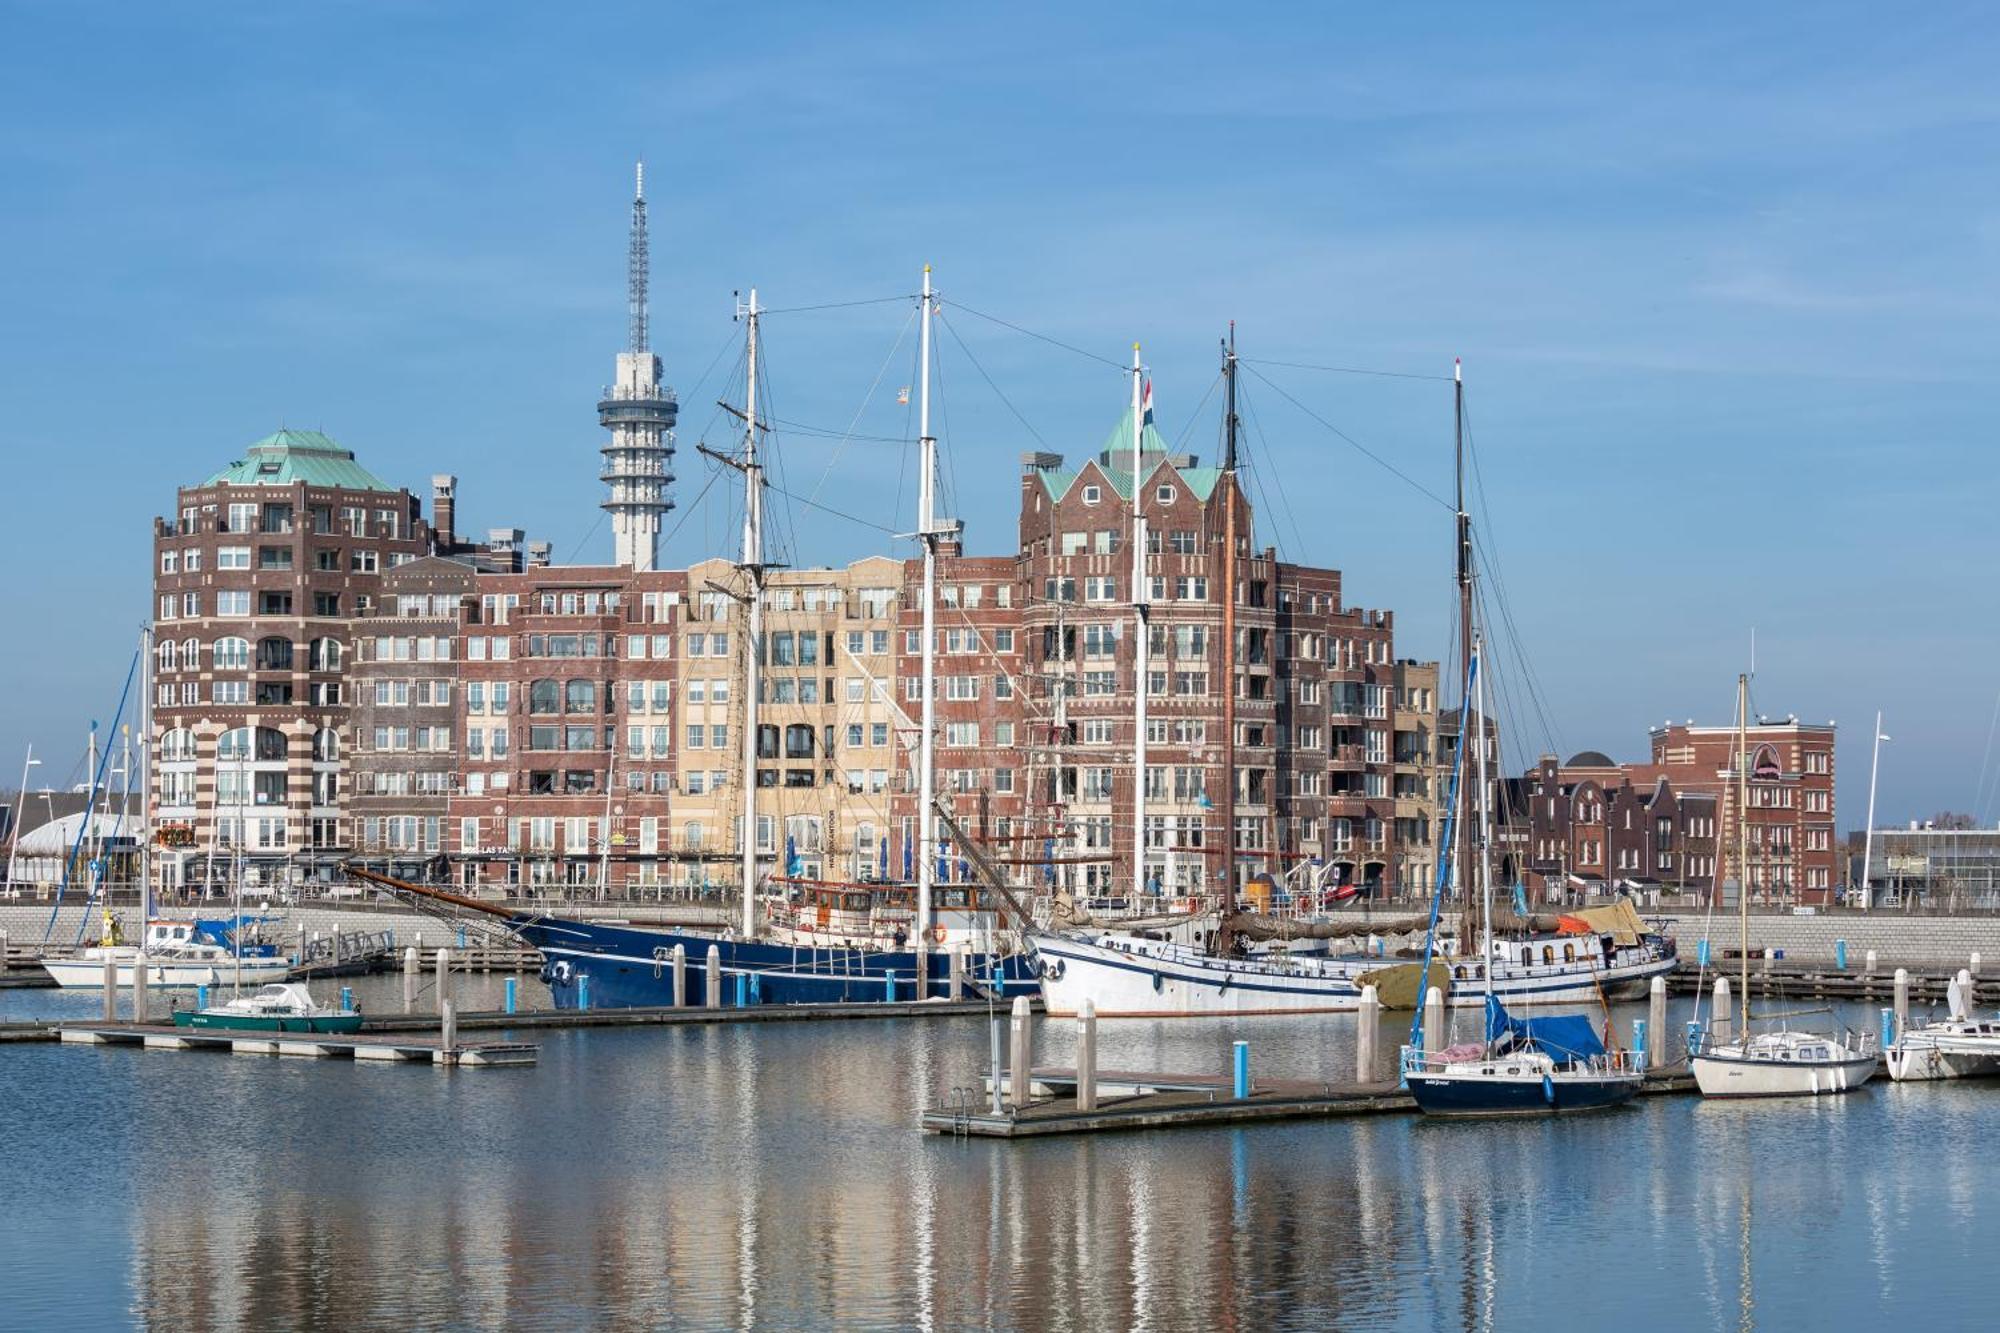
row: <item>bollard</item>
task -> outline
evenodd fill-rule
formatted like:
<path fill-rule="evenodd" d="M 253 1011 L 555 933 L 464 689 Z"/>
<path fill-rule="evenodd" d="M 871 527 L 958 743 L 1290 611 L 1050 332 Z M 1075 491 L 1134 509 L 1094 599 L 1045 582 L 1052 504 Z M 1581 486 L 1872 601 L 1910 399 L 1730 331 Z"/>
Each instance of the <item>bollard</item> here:
<path fill-rule="evenodd" d="M 9 940 L 8 931 L 0 930 L 0 976 L 6 975 L 10 967 L 10 962 L 8 954 Z"/>
<path fill-rule="evenodd" d="M 297 927 L 297 941 L 294 953 L 296 965 L 304 965 L 306 961 L 308 934 L 305 924 L 301 922 Z"/>
<path fill-rule="evenodd" d="M 897 1000 L 896 985 L 896 972 L 888 969 L 885 973 L 885 984 L 884 997 L 885 1001 L 893 1003 Z"/>
<path fill-rule="evenodd" d="M 1872 976 L 1877 969 L 1877 951 L 1870 949 L 1864 954 L 1864 976 Z"/>
<path fill-rule="evenodd" d="M 577 977 L 577 1009 L 581 1012 L 587 1012 L 590 1008 L 590 979 L 588 973 L 578 972 Z"/>
<path fill-rule="evenodd" d="M 1895 1015 L 1893 1009 L 1884 1007 L 1880 1012 L 1880 1048 L 1885 1054 L 1896 1042 Z"/>
<path fill-rule="evenodd" d="M 504 987 L 504 1011 L 508 1014 L 513 1014 L 517 1012 L 517 978 L 510 977 L 505 980 Z"/>
<path fill-rule="evenodd" d="M 1249 1062 L 1249 1042 L 1242 1040 L 1238 1040 L 1233 1043 L 1233 1077 L 1232 1081 L 1233 1097 L 1238 1100 L 1244 1100 L 1251 1096 L 1251 1086 Z"/>
<path fill-rule="evenodd" d="M 403 971 L 408 974 L 413 974 L 419 971 L 421 967 L 419 950 L 415 945 L 405 948 L 403 955 Z"/>
<path fill-rule="evenodd" d="M 1003 1055 L 1005 1020 L 996 1014 L 990 1022 L 989 1046 L 990 1094 L 991 1113 L 998 1117 L 1004 1111 L 1001 1070 Z"/>
<path fill-rule="evenodd" d="M 683 944 L 678 943 L 673 946 L 670 957 L 672 984 L 670 1006 L 675 1007 L 683 1006 L 686 1002 L 686 950 Z"/>
<path fill-rule="evenodd" d="M 447 1000 L 440 1005 L 441 1041 L 441 1049 L 448 1053 L 455 1051 L 456 1027 L 456 1018 L 454 1006 Z"/>
<path fill-rule="evenodd" d="M 117 965 L 114 957 L 107 953 L 103 965 L 104 1017 L 104 1021 L 108 1023 L 117 1021 Z"/>
<path fill-rule="evenodd" d="M 197 984 L 195 999 L 196 1012 L 199 1012 L 209 1007 L 209 990 L 207 984 Z"/>
<path fill-rule="evenodd" d="M 1647 1019 L 1634 1019 L 1632 1025 L 1631 1052 L 1634 1064 L 1642 1070 L 1649 1067 L 1651 1052 L 1649 1042 L 1651 1030 Z"/>
<path fill-rule="evenodd" d="M 1955 1021 L 1969 1020 L 1975 1003 L 1973 975 L 1969 969 L 1960 969 L 1953 981 L 1947 987 L 1948 1017 Z"/>
<path fill-rule="evenodd" d="M 1835 961 L 1837 970 L 1845 972 L 1848 966 L 1848 956 L 1847 943 L 1845 939 L 1838 939 L 1835 943 Z"/>
<path fill-rule="evenodd" d="M 1710 941 L 1705 938 L 1698 942 L 1697 953 L 1698 966 L 1706 969 L 1710 964 Z"/>
<path fill-rule="evenodd" d="M 133 1024 L 143 1024 L 148 1021 L 149 978 L 150 958 L 142 952 L 136 956 L 133 963 L 131 1004 Z"/>
<path fill-rule="evenodd" d="M 735 975 L 734 998 L 735 1007 L 744 1008 L 748 1006 L 749 975 L 744 972 L 740 972 Z"/>
<path fill-rule="evenodd" d="M 1659 1068 L 1666 1064 L 1667 1028 L 1666 1013 L 1667 1004 L 1666 981 L 1665 976 L 1655 976 L 1649 986 L 1649 1013 L 1647 1030 L 1649 1034 L 1657 1034 L 1648 1049 L 1647 1068 Z"/>
<path fill-rule="evenodd" d="M 1907 1030 L 1908 1022 L 1910 983 L 1908 969 L 1898 968 L 1894 974 L 1893 989 L 1893 998 L 1895 1031 L 1898 1041 L 1903 1032 Z"/>
<path fill-rule="evenodd" d="M 437 993 L 436 999 L 441 1013 L 445 1004 L 450 1001 L 450 967 L 451 953 L 449 949 L 440 947 L 435 954 L 435 986 Z"/>
<path fill-rule="evenodd" d="M 340 990 L 340 1010 L 344 1013 L 354 1013 L 353 991 L 351 987 L 342 986 Z"/>
<path fill-rule="evenodd" d="M 337 970 L 341 962 L 341 934 L 337 928 L 330 933 L 330 963 L 332 968 Z"/>
<path fill-rule="evenodd" d="M 1012 1010 L 1011 1069 L 1009 1083 L 1009 1100 L 1017 1111 L 1024 1108 L 1029 1104 L 1032 1064 L 1032 1023 L 1031 1002 L 1027 996 L 1017 996 L 1013 1002 Z"/>
<path fill-rule="evenodd" d="M 1979 976 L 1982 960 L 1980 951 L 1974 951 L 1970 954 L 1969 963 L 1969 972 L 1971 977 L 1975 978 Z M 4 953 L 4 933 L 0 933 L 0 953 Z M 4 971 L 4 964 L 0 964 L 0 971 Z"/>
<path fill-rule="evenodd" d="M 403 1005 L 405 1014 L 414 1013 L 417 999 L 419 967 L 418 950 L 413 946 L 405 949 L 403 967 Z"/>
<path fill-rule="evenodd" d="M 1091 1111 L 1097 1108 L 1096 1083 L 1096 1016 L 1093 1001 L 1087 998 L 1080 1005 L 1077 1021 L 1077 1080 L 1076 1103 L 1078 1111 Z"/>
<path fill-rule="evenodd" d="M 1362 987 L 1358 1014 L 1356 1067 L 1357 1081 L 1365 1085 L 1375 1080 L 1381 1006 L 1377 988 L 1370 984 Z"/>
<path fill-rule="evenodd" d="M 1427 1056 L 1433 1055 L 1444 1047 L 1445 1010 L 1442 989 L 1433 985 L 1428 989 L 1424 1003 L 1423 1053 Z"/>
<path fill-rule="evenodd" d="M 722 1004 L 722 984 L 719 947 L 711 943 L 707 950 L 705 963 L 706 973 L 705 1006 L 711 1009 L 719 1009 Z"/>
<path fill-rule="evenodd" d="M 949 954 L 948 961 L 948 998 L 953 1001 L 963 1000 L 966 968 L 966 946 L 961 942 L 954 945 Z"/>
<path fill-rule="evenodd" d="M 1762 972 L 1768 975 L 1772 970 L 1772 963 L 1777 954 L 1777 949 L 1768 946 L 1763 952 L 1762 965 Z"/>
<path fill-rule="evenodd" d="M 1710 1028 L 1715 1040 L 1727 1042 L 1732 1034 L 1731 988 L 1727 977 L 1718 977 L 1713 987 L 1713 1001 Z"/>

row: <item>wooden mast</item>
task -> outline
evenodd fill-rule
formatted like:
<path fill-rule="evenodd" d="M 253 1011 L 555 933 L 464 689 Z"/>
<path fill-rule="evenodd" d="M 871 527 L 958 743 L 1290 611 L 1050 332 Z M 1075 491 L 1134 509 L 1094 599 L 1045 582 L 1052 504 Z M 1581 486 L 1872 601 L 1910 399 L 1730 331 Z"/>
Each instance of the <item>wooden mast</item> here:
<path fill-rule="evenodd" d="M 1236 597 L 1237 510 L 1235 486 L 1239 421 L 1237 411 L 1237 359 L 1234 340 L 1234 324 L 1232 320 L 1224 356 L 1225 400 L 1225 446 L 1219 488 L 1224 510 L 1224 542 L 1222 588 L 1223 775 L 1220 814 L 1224 900 L 1221 908 L 1225 916 L 1235 909 L 1237 883 L 1234 821 L 1236 788 L 1236 636 L 1235 619 Z"/>
<path fill-rule="evenodd" d="M 1464 476 L 1465 433 L 1464 429 L 1462 365 L 1454 359 L 1454 404 L 1456 515 L 1456 575 L 1459 599 L 1460 680 L 1467 680 L 1472 650 L 1473 571 L 1470 521 L 1465 499 Z M 1479 903 L 1475 902 L 1472 839 L 1459 836 L 1454 877 L 1459 891 L 1465 895 L 1466 930 L 1461 933 L 1460 949 L 1462 953 L 1468 940 L 1477 938 L 1481 928 Z M 1461 696 L 1459 713 L 1460 747 L 1476 743 L 1482 756 L 1484 720 L 1479 720 L 1481 735 L 1472 735 L 1471 699 Z M 1461 783 L 1454 822 L 1462 830 L 1471 805 L 1470 794 Z"/>

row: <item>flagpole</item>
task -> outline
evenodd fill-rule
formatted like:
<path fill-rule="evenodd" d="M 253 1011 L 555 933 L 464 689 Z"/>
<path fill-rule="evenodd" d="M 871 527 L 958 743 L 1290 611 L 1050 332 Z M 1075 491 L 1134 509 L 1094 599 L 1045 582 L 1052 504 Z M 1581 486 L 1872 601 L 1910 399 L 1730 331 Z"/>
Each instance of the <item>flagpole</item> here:
<path fill-rule="evenodd" d="M 1131 597 L 1135 628 L 1135 712 L 1132 911 L 1138 912 L 1145 891 L 1146 799 L 1148 748 L 1147 694 L 1150 663 L 1146 546 L 1147 528 L 1143 510 L 1143 370 L 1140 345 L 1134 342 L 1132 370 L 1132 471 L 1133 567 Z"/>

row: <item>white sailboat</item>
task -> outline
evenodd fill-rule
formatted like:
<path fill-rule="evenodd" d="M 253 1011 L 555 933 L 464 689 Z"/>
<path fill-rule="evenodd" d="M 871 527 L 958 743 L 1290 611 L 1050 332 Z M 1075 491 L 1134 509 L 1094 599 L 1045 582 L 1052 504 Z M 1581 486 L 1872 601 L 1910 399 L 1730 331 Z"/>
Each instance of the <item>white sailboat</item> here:
<path fill-rule="evenodd" d="M 1885 1052 L 1885 1063 L 1893 1081 L 1924 1081 L 2000 1075 L 2000 1020 L 1972 1016 L 1973 984 L 1969 970 L 1962 969 L 1947 987 L 1947 1018 L 1906 1029 Z"/>
<path fill-rule="evenodd" d="M 1737 872 L 1740 926 L 1741 1032 L 1733 1037 L 1704 1031 L 1690 1050 L 1689 1064 L 1702 1094 L 1709 1097 L 1767 1097 L 1821 1095 L 1852 1091 L 1872 1078 L 1880 1062 L 1871 1036 L 1844 1032 L 1832 1036 L 1781 1027 L 1760 1033 L 1752 1032 L 1748 931 L 1749 878 L 1748 873 L 1747 676 L 1739 676 L 1738 696 L 1737 809 Z"/>

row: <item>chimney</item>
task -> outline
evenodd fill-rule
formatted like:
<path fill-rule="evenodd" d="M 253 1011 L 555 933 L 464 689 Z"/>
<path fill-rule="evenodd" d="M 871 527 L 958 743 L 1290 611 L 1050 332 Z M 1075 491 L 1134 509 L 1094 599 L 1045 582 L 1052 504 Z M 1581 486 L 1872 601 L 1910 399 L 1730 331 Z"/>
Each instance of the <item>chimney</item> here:
<path fill-rule="evenodd" d="M 455 495 L 456 477 L 450 474 L 434 474 L 432 478 L 433 494 L 433 530 L 437 547 L 441 552 L 448 551 L 455 546 Z"/>

